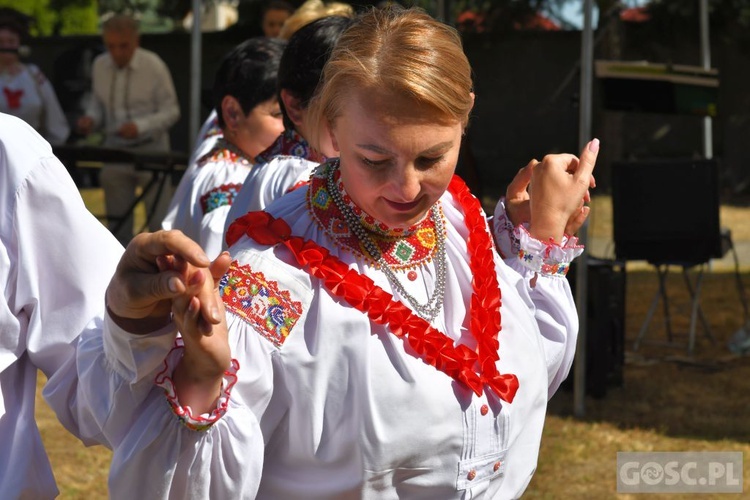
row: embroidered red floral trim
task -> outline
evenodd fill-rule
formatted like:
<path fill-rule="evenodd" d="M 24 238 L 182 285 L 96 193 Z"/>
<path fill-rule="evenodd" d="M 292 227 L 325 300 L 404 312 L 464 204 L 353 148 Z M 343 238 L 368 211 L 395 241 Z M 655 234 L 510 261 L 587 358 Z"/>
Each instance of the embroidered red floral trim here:
<path fill-rule="evenodd" d="M 504 259 L 514 256 L 518 256 L 523 265 L 534 271 L 547 275 L 564 276 L 571 262 L 582 253 L 585 247 L 579 244 L 578 239 L 574 235 L 564 234 L 561 242 L 557 243 L 552 240 L 545 242 L 533 238 L 528 231 L 528 223 L 522 223 L 515 227 L 513 223 L 508 217 L 504 197 L 501 197 L 496 206 L 493 219 L 494 239 L 500 256 Z M 535 259 L 544 263 L 540 265 L 529 263 Z"/>
<path fill-rule="evenodd" d="M 578 239 L 574 236 L 564 235 L 561 243 L 557 243 L 550 239 L 546 242 L 534 239 L 522 224 L 513 230 L 517 237 L 520 245 L 517 251 L 518 259 L 523 266 L 535 272 L 545 276 L 562 278 L 567 274 L 572 260 L 583 252 L 584 247 L 578 244 Z"/>
<path fill-rule="evenodd" d="M 422 360 L 465 385 L 478 395 L 482 395 L 484 385 L 506 402 L 512 402 L 520 384 L 514 374 L 500 374 L 496 364 L 499 359 L 499 346 L 498 335 L 501 329 L 501 294 L 496 275 L 492 240 L 480 204 L 460 178 L 454 176 L 448 188 L 463 209 L 469 234 L 467 244 L 473 278 L 473 289 L 470 306 L 470 330 L 477 343 L 476 351 L 462 344 L 455 345 L 451 339 L 433 327 L 425 320 L 412 312 L 410 308 L 379 287 L 368 277 L 352 269 L 315 242 L 291 235 L 291 229 L 283 219 L 277 219 L 265 212 L 251 212 L 233 222 L 225 236 L 230 246 L 245 234 L 260 244 L 269 245 L 284 244 L 292 253 L 301 268 L 306 268 L 311 275 L 320 279 L 330 293 L 345 300 L 353 307 L 366 314 L 373 323 L 387 325 L 393 334 L 406 340 Z"/>
<path fill-rule="evenodd" d="M 200 204 L 204 215 L 223 206 L 231 206 L 242 187 L 242 183 L 228 183 L 216 187 L 207 192 L 200 197 Z"/>
<path fill-rule="evenodd" d="M 209 415 L 193 415 L 191 407 L 181 405 L 177 396 L 173 379 L 166 374 L 174 372 L 174 367 L 170 368 L 170 361 L 175 351 L 184 349 L 184 341 L 180 338 L 176 338 L 174 346 L 163 362 L 164 367 L 155 377 L 155 384 L 164 390 L 168 401 L 173 411 L 187 428 L 196 431 L 205 431 L 217 421 L 226 413 L 232 389 L 237 381 L 237 372 L 239 368 L 239 362 L 235 359 L 231 359 L 231 365 L 224 373 L 221 392 L 215 409 Z"/>
<path fill-rule="evenodd" d="M 298 133 L 294 130 L 285 130 L 275 141 L 272 145 L 255 157 L 256 162 L 268 163 L 274 158 L 280 156 L 292 156 L 306 159 L 312 162 L 319 163 L 326 161 L 326 157 L 317 151 Z"/>
<path fill-rule="evenodd" d="M 277 347 L 281 346 L 302 314 L 302 303 L 293 300 L 289 291 L 280 289 L 277 282 L 266 278 L 262 272 L 254 272 L 248 265 L 240 266 L 234 261 L 219 283 L 219 292 L 228 310 L 242 318 L 250 324 L 264 337 L 270 341 Z"/>

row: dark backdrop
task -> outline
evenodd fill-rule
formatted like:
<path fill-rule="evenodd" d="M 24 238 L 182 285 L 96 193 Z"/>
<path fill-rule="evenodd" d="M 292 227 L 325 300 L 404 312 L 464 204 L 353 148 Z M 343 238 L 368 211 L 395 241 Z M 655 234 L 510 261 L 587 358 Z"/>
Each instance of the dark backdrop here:
<path fill-rule="evenodd" d="M 475 73 L 476 104 L 468 133 L 468 147 L 461 162 L 475 164 L 483 194 L 497 196 L 517 170 L 530 160 L 551 152 L 577 152 L 580 31 L 517 32 L 489 37 L 473 36 L 465 38 L 465 48 Z M 702 149 L 701 118 L 693 116 L 608 111 L 602 108 L 600 85 L 595 80 L 593 135 L 602 138 L 602 150 L 596 172 L 599 191 L 609 191 L 611 162 L 623 160 L 700 156 Z M 745 143 L 750 132 L 750 55 L 730 43 L 714 43 L 711 59 L 720 72 L 719 115 L 714 121 L 714 155 L 722 160 L 722 183 L 737 187 L 750 176 L 750 153 Z M 71 120 L 80 113 L 78 100 L 88 86 L 87 61 L 103 49 L 98 36 L 43 37 L 33 40 L 30 60 L 39 65 L 52 81 Z M 189 143 L 188 120 L 190 36 L 187 32 L 142 36 L 141 45 L 159 54 L 171 69 L 182 111 L 182 117 L 172 130 L 172 143 L 175 150 L 186 150 Z M 621 59 L 699 65 L 698 39 L 671 45 L 647 39 L 631 29 L 626 33 Z M 244 37 L 238 30 L 203 34 L 202 87 L 210 90 L 214 73 L 222 56 Z M 209 108 L 202 106 L 202 118 L 208 114 Z"/>

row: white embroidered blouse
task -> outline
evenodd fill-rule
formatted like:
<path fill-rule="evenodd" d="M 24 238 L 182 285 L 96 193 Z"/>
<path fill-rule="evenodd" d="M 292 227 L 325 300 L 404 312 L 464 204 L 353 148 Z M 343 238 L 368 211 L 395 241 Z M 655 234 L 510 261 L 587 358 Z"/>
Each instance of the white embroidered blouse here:
<path fill-rule="evenodd" d="M 86 335 L 78 354 L 85 397 L 114 447 L 110 484 L 112 498 L 131 498 L 139 494 L 169 498 L 411 498 L 515 498 L 524 493 L 536 466 L 547 401 L 567 375 L 573 359 L 577 329 L 577 314 L 567 281 L 561 275 L 540 274 L 531 287 L 536 272 L 514 255 L 503 261 L 494 250 L 489 250 L 502 297 L 498 371 L 518 377 L 516 396 L 503 399 L 486 385 L 475 391 L 434 366 L 391 326 L 379 324 L 329 291 L 322 280 L 311 276 L 283 243 L 271 247 L 244 236 L 231 248 L 235 263 L 220 287 L 227 305 L 230 342 L 235 364 L 227 370 L 223 394 L 216 411 L 208 415 L 192 415 L 176 401 L 169 377 L 180 356 L 180 347 L 174 348 L 176 332 L 168 328 L 145 337 L 130 335 L 107 320 L 104 335 Z M 292 234 L 326 248 L 333 256 L 398 299 L 398 293 L 370 260 L 346 244 L 351 241 L 318 177 L 309 186 L 295 190 L 268 206 L 268 213 L 287 222 Z M 438 201 L 444 222 L 447 267 L 444 306 L 431 325 L 453 342 L 477 349 L 477 334 L 471 331 L 472 275 L 467 237 L 489 233 L 483 213 L 477 213 L 482 224 L 471 232 L 465 222 L 466 205 L 449 191 Z M 424 303 L 435 286 L 435 266 L 431 256 L 431 225 L 420 223 L 409 236 L 394 240 L 391 263 L 406 291 Z M 568 262 L 583 250 L 571 245 L 559 251 Z"/>

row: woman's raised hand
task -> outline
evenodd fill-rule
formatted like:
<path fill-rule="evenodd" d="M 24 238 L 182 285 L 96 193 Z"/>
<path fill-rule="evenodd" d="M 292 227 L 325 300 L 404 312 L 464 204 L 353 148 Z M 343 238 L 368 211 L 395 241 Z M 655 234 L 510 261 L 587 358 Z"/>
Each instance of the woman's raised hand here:
<path fill-rule="evenodd" d="M 584 148 L 579 158 L 569 154 L 546 155 L 541 162 L 534 164 L 531 168 L 529 191 L 529 234 L 538 240 L 560 242 L 564 233 L 572 234 L 582 225 L 588 214 L 588 208 L 584 204 L 590 200 L 589 189 L 595 187 L 593 173 L 599 149 L 599 139 L 593 139 Z"/>

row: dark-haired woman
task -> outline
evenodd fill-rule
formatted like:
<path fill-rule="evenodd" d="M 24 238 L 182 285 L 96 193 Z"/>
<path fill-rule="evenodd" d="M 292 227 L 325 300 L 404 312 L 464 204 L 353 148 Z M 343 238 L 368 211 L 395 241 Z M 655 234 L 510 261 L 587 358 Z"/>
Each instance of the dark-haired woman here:
<path fill-rule="evenodd" d="M 253 166 L 256 156 L 268 147 L 284 129 L 276 91 L 278 69 L 285 42 L 277 39 L 258 37 L 243 42 L 226 56 L 216 74 L 213 90 L 217 121 L 222 133 L 208 138 L 212 143 L 210 149 L 197 145 L 202 150 L 181 180 L 162 225 L 166 229 L 179 229 L 200 244 L 211 259 L 221 252 L 225 219 L 236 195 Z"/>
<path fill-rule="evenodd" d="M 308 115 L 309 103 L 320 81 L 324 66 L 333 48 L 344 30 L 352 24 L 352 19 L 344 16 L 328 16 L 314 21 L 299 29 L 290 39 L 282 57 L 279 72 L 279 93 L 285 130 L 269 148 L 258 156 L 256 165 L 245 181 L 226 219 L 226 226 L 249 211 L 262 210 L 275 199 L 307 182 L 313 170 L 328 157 L 337 155 L 326 133 L 316 134 L 319 129 L 326 130 L 326 123 L 312 123 Z M 320 136 L 323 140 L 317 141 L 317 148 L 310 145 L 314 135 Z"/>

